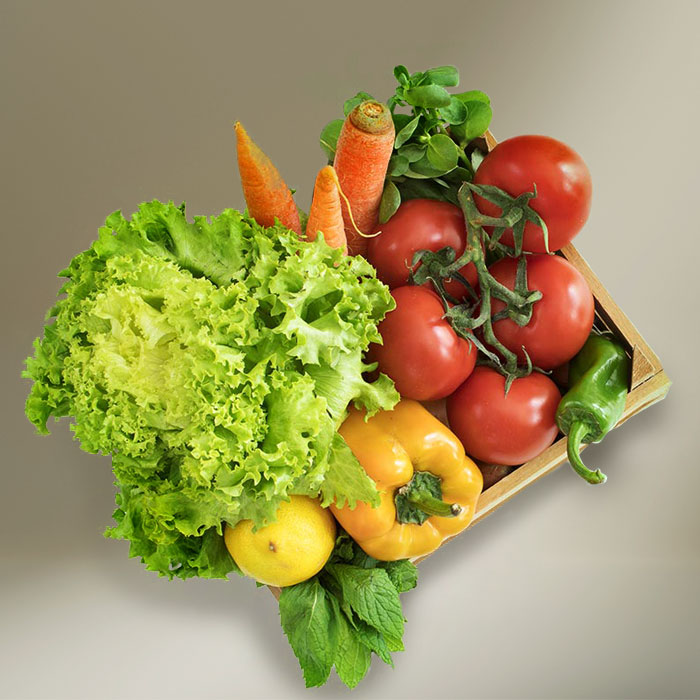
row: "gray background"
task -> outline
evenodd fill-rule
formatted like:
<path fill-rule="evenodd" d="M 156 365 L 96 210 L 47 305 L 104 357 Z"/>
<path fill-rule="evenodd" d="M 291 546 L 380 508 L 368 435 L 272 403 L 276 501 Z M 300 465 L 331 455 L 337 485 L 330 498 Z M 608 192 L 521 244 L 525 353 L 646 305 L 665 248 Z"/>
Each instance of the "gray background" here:
<path fill-rule="evenodd" d="M 488 91 L 496 108 L 492 129 L 499 138 L 530 132 L 553 135 L 573 145 L 587 161 L 594 179 L 593 215 L 575 243 L 659 356 L 675 383 L 667 400 L 639 415 L 585 455 L 610 476 L 604 488 L 589 488 L 565 467 L 538 483 L 422 565 L 419 589 L 404 596 L 407 652 L 395 655 L 394 671 L 377 662 L 355 694 L 360 697 L 697 697 L 700 693 L 699 529 L 697 241 L 700 3 L 631 2 L 290 3 L 283 8 L 264 3 L 116 3 L 2 2 L 0 6 L 0 112 L 2 227 L 2 479 L 0 483 L 0 695 L 4 698 L 173 698 L 340 697 L 349 694 L 334 678 L 323 690 L 305 691 L 298 667 L 279 626 L 275 600 L 248 580 L 166 582 L 127 558 L 127 544 L 101 538 L 114 506 L 109 460 L 82 453 L 62 423 L 50 437 L 38 438 L 21 410 L 29 386 L 18 375 L 60 284 L 56 276 L 73 255 L 89 246 L 106 215 L 119 207 L 129 213 L 146 198 L 187 200 L 190 215 L 243 206 L 235 161 L 232 121 L 240 118 L 308 206 L 314 175 L 323 161 L 316 139 L 323 124 L 338 116 L 343 100 L 361 89 L 386 97 L 393 88 L 392 67 L 403 62 L 413 71 L 447 63 L 460 67 L 463 88 Z"/>

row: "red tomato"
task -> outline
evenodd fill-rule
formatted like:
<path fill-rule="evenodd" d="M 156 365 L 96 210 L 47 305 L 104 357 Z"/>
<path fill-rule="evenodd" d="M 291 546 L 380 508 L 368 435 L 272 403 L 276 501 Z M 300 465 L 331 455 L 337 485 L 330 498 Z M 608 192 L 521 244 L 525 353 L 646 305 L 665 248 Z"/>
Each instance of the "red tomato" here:
<path fill-rule="evenodd" d="M 594 298 L 586 281 L 580 272 L 562 257 L 553 255 L 527 255 L 527 273 L 528 289 L 542 291 L 542 298 L 534 304 L 531 320 L 526 326 L 521 327 L 509 318 L 493 322 L 494 333 L 500 342 L 517 355 L 521 362 L 525 361 L 522 345 L 526 349 L 534 366 L 548 370 L 560 366 L 577 354 L 589 336 L 594 320 Z M 510 289 L 514 288 L 518 263 L 517 259 L 505 258 L 492 265 L 489 269 L 494 278 Z M 496 313 L 505 307 L 504 302 L 493 299 L 492 312 Z"/>
<path fill-rule="evenodd" d="M 526 135 L 508 139 L 498 144 L 486 157 L 476 171 L 473 183 L 483 185 L 495 185 L 512 196 L 516 196 L 533 189 L 533 182 L 537 187 L 537 197 L 530 201 L 530 205 L 544 220 L 548 229 L 549 252 L 557 251 L 572 240 L 584 225 L 589 215 L 592 189 L 590 174 L 584 162 L 578 154 L 564 143 L 546 136 Z M 547 253 L 541 228 L 529 221 L 525 226 L 523 250 L 531 252 Z M 499 217 L 501 211 L 499 207 L 475 195 L 475 201 L 482 214 Z M 504 243 L 513 246 L 512 230 L 506 230 L 502 239 Z"/>
<path fill-rule="evenodd" d="M 448 322 L 443 318 L 444 308 L 438 295 L 422 286 L 404 286 L 393 289 L 392 294 L 396 302 L 396 308 L 387 315 L 378 328 L 383 340 L 383 345 L 374 344 L 370 347 L 369 360 L 378 363 L 378 369 L 394 380 L 397 389 L 403 397 L 423 401 L 441 399 L 452 393 L 473 371 L 477 355 L 476 347 L 456 334 Z"/>
<path fill-rule="evenodd" d="M 463 215 L 460 209 L 451 203 L 427 199 L 415 199 L 403 202 L 389 221 L 377 228 L 382 232 L 377 236 L 369 240 L 367 255 L 369 262 L 376 268 L 378 278 L 392 288 L 408 285 L 409 269 L 415 252 L 424 249 L 436 252 L 447 246 L 454 248 L 458 257 L 463 253 L 466 245 L 466 232 Z M 465 295 L 465 287 L 459 282 L 452 280 L 445 284 L 446 291 L 458 299 Z M 462 268 L 461 273 L 473 287 L 477 290 L 477 273 L 472 263 Z"/>
<path fill-rule="evenodd" d="M 507 395 L 504 395 L 505 377 L 490 367 L 478 366 L 471 375 L 447 400 L 447 414 L 450 427 L 461 441 L 468 455 L 488 463 L 513 466 L 521 464 L 535 457 L 552 444 L 558 433 L 555 414 L 561 395 L 553 381 L 543 374 L 537 373 L 514 380 Z"/>

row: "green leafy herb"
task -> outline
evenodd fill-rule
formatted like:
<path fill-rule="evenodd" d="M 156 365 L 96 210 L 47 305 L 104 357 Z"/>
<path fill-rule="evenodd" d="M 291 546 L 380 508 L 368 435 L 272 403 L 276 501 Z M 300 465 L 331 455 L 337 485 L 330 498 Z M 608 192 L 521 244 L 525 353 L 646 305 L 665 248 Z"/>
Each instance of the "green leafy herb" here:
<path fill-rule="evenodd" d="M 386 572 L 380 568 L 360 568 L 347 564 L 335 564 L 327 567 L 326 571 L 335 578 L 340 586 L 342 595 L 360 619 L 378 630 L 387 641 L 400 644 L 403 634 L 403 617 L 397 591 Z"/>
<path fill-rule="evenodd" d="M 334 157 L 338 139 L 343 126 L 344 120 L 340 119 L 336 119 L 327 124 L 321 132 L 320 141 L 321 146 L 329 161 L 332 162 Z"/>
<path fill-rule="evenodd" d="M 394 94 L 386 101 L 392 112 L 396 136 L 380 210 L 379 223 L 383 224 L 395 213 L 403 200 L 415 198 L 430 198 L 457 204 L 457 191 L 463 182 L 470 181 L 479 162 L 478 157 L 472 157 L 472 142 L 488 129 L 492 115 L 489 97 L 478 89 L 450 95 L 446 88 L 459 86 L 459 73 L 454 66 L 443 66 L 411 74 L 404 65 L 395 66 L 394 75 L 398 84 Z M 333 161 L 337 139 L 343 120 L 334 120 L 324 127 L 321 136 L 321 145 L 330 162 Z M 345 116 L 364 99 L 373 99 L 368 93 L 362 92 L 344 103 Z"/>
<path fill-rule="evenodd" d="M 400 593 L 408 591 L 416 587 L 417 583 L 417 568 L 410 562 L 406 560 L 398 560 L 400 561 L 382 562 L 379 564 L 387 573 L 391 581 Z"/>
<path fill-rule="evenodd" d="M 392 407 L 399 397 L 387 376 L 368 384 L 362 374 L 374 368 L 361 360 L 370 343 L 381 340 L 376 326 L 393 304 L 389 292 L 362 257 L 348 257 L 320 240 L 308 244 L 280 225 L 266 229 L 237 211 L 227 210 L 210 219 L 199 217 L 188 223 L 183 208 L 155 201 L 142 205 L 129 221 L 118 212 L 111 215 L 91 248 L 75 257 L 63 274 L 67 283 L 24 374 L 34 382 L 26 404 L 27 417 L 45 434 L 49 417 L 73 416 L 75 436 L 87 452 L 110 454 L 117 487 L 115 525 L 106 535 L 131 540 L 130 555 L 142 558 L 147 568 L 169 577 L 224 577 L 236 567 L 223 544 L 222 523 L 250 519 L 258 526 L 274 520 L 278 505 L 291 494 L 321 495 L 325 503 L 379 502 L 376 487 L 336 432 L 351 401 L 371 412 Z"/>
<path fill-rule="evenodd" d="M 372 652 L 389 665 L 393 665 L 391 652 L 403 650 L 404 619 L 398 594 L 416 587 L 417 568 L 410 561 L 381 562 L 366 555 L 344 531 L 338 536 L 333 554 L 323 570 L 310 580 L 282 589 L 280 600 L 281 623 L 304 674 L 307 687 L 321 685 L 327 680 L 332 665 L 339 677 L 349 687 L 354 688 L 369 670 Z"/>
<path fill-rule="evenodd" d="M 401 195 L 397 187 L 391 179 L 388 179 L 385 184 L 380 204 L 379 215 L 378 219 L 380 224 L 386 223 L 396 211 L 401 201 Z"/>
<path fill-rule="evenodd" d="M 489 125 L 492 117 L 492 111 L 489 104 L 479 101 L 469 101 L 463 103 L 467 111 L 467 117 L 464 121 L 451 125 L 451 134 L 463 149 L 471 140 L 480 136 L 485 132 Z"/>
<path fill-rule="evenodd" d="M 336 657 L 338 642 L 336 619 L 340 617 L 331 604 L 329 594 L 315 577 L 307 581 L 284 589 L 279 601 L 281 622 L 284 631 L 295 653 L 299 659 L 307 687 L 323 685 L 327 680 Z"/>
<path fill-rule="evenodd" d="M 368 671 L 371 663 L 371 655 L 373 650 L 370 645 L 365 644 L 349 621 L 346 615 L 337 606 L 335 618 L 338 632 L 337 648 L 334 660 L 335 669 L 341 681 L 350 688 L 354 688 L 364 677 Z"/>

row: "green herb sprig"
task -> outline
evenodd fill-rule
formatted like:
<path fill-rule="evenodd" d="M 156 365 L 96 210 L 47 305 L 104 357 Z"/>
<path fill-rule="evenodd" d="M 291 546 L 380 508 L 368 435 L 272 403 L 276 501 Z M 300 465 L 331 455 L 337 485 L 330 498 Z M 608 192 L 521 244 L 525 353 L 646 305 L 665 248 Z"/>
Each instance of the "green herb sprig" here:
<path fill-rule="evenodd" d="M 451 95 L 446 88 L 459 86 L 459 72 L 454 66 L 443 66 L 411 74 L 404 65 L 395 66 L 394 75 L 398 84 L 394 93 L 387 101 L 393 117 L 396 135 L 379 213 L 379 224 L 385 223 L 396 211 L 403 199 L 426 198 L 448 201 L 457 204 L 456 193 L 462 182 L 470 180 L 484 154 L 469 146 L 473 140 L 483 135 L 490 125 L 492 114 L 489 97 L 478 89 Z M 338 118 L 325 126 L 321 134 L 321 146 L 331 163 L 334 157 L 336 145 L 344 120 Z M 345 117 L 363 100 L 374 98 L 366 92 L 360 92 L 343 104 Z"/>
<path fill-rule="evenodd" d="M 334 667 L 341 681 L 353 689 L 369 671 L 372 653 L 393 667 L 391 652 L 403 650 L 404 619 L 399 594 L 414 588 L 417 581 L 417 568 L 408 560 L 385 562 L 370 557 L 343 531 L 337 538 L 333 554 L 321 572 L 307 581 L 282 589 L 279 601 L 281 625 L 300 664 L 307 687 L 324 685 Z"/>

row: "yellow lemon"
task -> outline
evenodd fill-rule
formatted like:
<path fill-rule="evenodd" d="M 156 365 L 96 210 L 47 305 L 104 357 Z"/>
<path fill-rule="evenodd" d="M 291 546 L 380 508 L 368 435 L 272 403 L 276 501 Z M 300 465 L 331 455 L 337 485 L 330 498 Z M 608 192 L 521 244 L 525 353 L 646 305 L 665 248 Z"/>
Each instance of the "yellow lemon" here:
<path fill-rule="evenodd" d="M 277 521 L 254 532 L 252 520 L 241 521 L 233 528 L 226 526 L 224 534 L 225 542 L 228 550 L 236 563 L 244 573 L 262 583 L 281 587 L 293 585 L 311 577 L 320 571 L 328 559 L 334 547 L 336 530 L 335 520 L 327 509 L 322 508 L 318 500 L 302 496 L 291 496 L 290 502 L 283 502 L 277 510 Z"/>

